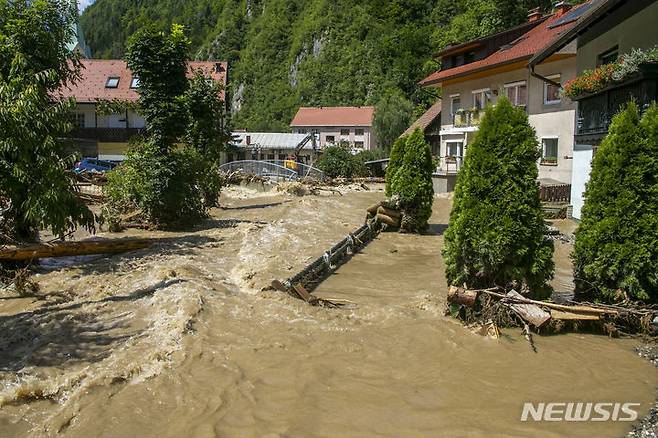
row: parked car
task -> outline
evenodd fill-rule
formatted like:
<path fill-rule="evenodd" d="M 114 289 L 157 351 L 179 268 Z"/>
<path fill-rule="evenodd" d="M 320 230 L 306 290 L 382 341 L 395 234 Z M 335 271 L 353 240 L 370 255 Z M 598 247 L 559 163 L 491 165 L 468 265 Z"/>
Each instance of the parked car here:
<path fill-rule="evenodd" d="M 114 169 L 118 164 L 110 161 L 99 160 L 94 158 L 84 158 L 80 161 L 75 163 L 74 170 L 76 173 L 89 172 L 98 172 L 103 173 Z"/>

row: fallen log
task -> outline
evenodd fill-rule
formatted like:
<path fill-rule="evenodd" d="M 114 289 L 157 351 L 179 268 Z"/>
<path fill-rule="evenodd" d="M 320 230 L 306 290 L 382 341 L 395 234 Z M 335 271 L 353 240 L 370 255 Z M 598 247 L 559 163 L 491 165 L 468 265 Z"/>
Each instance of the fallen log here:
<path fill-rule="evenodd" d="M 601 314 L 582 313 L 578 313 L 558 310 L 552 309 L 550 313 L 552 319 L 557 320 L 592 320 L 597 321 L 601 319 Z"/>
<path fill-rule="evenodd" d="M 527 322 L 538 328 L 542 326 L 551 319 L 551 314 L 545 311 L 535 304 L 520 304 L 509 304 L 510 308 L 520 317 Z M 509 291 L 506 296 L 516 300 L 525 298 L 515 291 Z"/>
<path fill-rule="evenodd" d="M 448 296 L 447 298 L 449 302 L 455 304 L 464 305 L 470 308 L 474 308 L 478 295 L 478 291 L 469 290 L 455 286 L 451 286 L 448 291 Z"/>
<path fill-rule="evenodd" d="M 576 313 L 585 313 L 604 314 L 617 315 L 619 311 L 608 309 L 598 308 L 587 306 L 576 306 L 578 305 L 570 306 L 562 305 L 554 303 L 534 300 L 523 297 L 522 298 L 510 297 L 506 295 L 494 292 L 490 289 L 484 289 L 480 291 L 489 295 L 521 304 L 533 304 L 545 307 L 550 309 L 561 310 Z"/>
<path fill-rule="evenodd" d="M 393 209 L 382 205 L 377 209 L 377 213 L 379 214 L 383 214 L 390 217 L 395 219 L 400 220 L 402 216 L 402 213 L 398 210 Z"/>
<path fill-rule="evenodd" d="M 391 217 L 381 213 L 377 213 L 376 216 L 376 220 L 379 222 L 387 225 L 394 228 L 399 228 L 401 224 L 399 219 L 395 219 Z"/>
<path fill-rule="evenodd" d="M 41 258 L 75 256 L 125 252 L 135 250 L 147 248 L 155 242 L 151 239 L 105 239 L 103 240 L 93 240 L 62 242 L 57 242 L 45 244 L 37 244 L 21 247 L 7 247 L 0 249 L 0 261 L 27 261 Z"/>
<path fill-rule="evenodd" d="M 380 202 L 368 208 L 367 209 L 368 214 L 375 216 L 379 207 L 383 206 L 384 202 L 385 201 L 380 201 Z"/>

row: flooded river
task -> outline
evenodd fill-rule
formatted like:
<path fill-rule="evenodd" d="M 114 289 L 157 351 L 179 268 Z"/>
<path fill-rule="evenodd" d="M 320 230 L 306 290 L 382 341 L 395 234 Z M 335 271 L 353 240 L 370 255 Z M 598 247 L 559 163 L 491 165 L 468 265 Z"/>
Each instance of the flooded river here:
<path fill-rule="evenodd" d="M 365 208 L 384 197 L 381 191 L 353 192 L 343 195 L 296 197 L 231 189 L 222 195 L 223 208 L 193 233 L 131 232 L 126 234 L 161 238 L 153 248 L 124 255 L 89 259 L 64 266 L 47 265 L 36 278 L 48 300 L 18 299 L 8 296 L 0 299 L 0 436 L 127 437 L 252 437 L 449 436 L 454 437 L 525 436 L 616 437 L 630 431 L 631 423 L 549 423 L 520 421 L 523 402 L 639 402 L 644 416 L 656 396 L 656 369 L 633 353 L 637 341 L 573 334 L 535 338 L 539 353 L 533 353 L 519 331 L 509 330 L 498 340 L 479 337 L 443 314 L 446 286 L 440 253 L 451 200 L 436 199 L 430 236 L 384 233 L 322 284 L 316 292 L 319 296 L 350 301 L 352 305 L 340 310 L 315 308 L 277 292 L 263 291 L 272 279 L 285 279 L 363 222 Z M 557 288 L 569 285 L 567 260 L 558 260 Z M 558 248 L 557 257 L 565 258 L 569 248 Z"/>

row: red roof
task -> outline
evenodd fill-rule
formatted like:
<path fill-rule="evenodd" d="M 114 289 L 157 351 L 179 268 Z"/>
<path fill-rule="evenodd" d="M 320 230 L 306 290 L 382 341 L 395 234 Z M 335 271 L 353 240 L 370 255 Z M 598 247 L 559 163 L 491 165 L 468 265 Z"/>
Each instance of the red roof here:
<path fill-rule="evenodd" d="M 579 20 L 569 21 L 563 24 L 559 21 L 566 14 L 554 14 L 539 25 L 535 27 L 510 44 L 504 46 L 484 59 L 449 69 L 437 71 L 421 81 L 421 85 L 426 86 L 440 83 L 445 80 L 463 76 L 486 69 L 529 59 L 536 53 L 547 47 L 558 38 L 577 24 Z M 589 4 L 585 3 L 570 9 L 569 15 Z"/>
<path fill-rule="evenodd" d="M 440 99 L 430 107 L 421 117 L 411 124 L 411 126 L 400 136 L 402 137 L 410 135 L 418 128 L 424 131 L 436 118 L 440 115 L 442 107 L 442 100 Z"/>
<path fill-rule="evenodd" d="M 78 103 L 92 103 L 102 100 L 120 100 L 137 101 L 139 96 L 136 90 L 131 88 L 133 74 L 128 68 L 125 61 L 121 60 L 82 59 L 81 78 L 74 84 L 60 90 L 60 94 L 65 98 L 74 97 Z M 227 62 L 211 62 L 192 61 L 188 63 L 189 74 L 200 69 L 206 75 L 226 86 L 226 80 Z M 116 88 L 107 88 L 106 85 L 110 77 L 120 79 Z"/>
<path fill-rule="evenodd" d="M 300 107 L 290 126 L 307 126 L 311 127 L 316 126 L 363 126 L 368 127 L 373 125 L 374 107 L 368 106 L 362 107 Z"/>

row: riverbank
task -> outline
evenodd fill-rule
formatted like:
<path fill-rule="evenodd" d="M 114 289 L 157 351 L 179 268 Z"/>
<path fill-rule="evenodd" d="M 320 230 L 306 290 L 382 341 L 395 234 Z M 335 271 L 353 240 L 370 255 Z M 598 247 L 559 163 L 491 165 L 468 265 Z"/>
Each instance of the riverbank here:
<path fill-rule="evenodd" d="M 444 314 L 446 287 L 440 251 L 451 205 L 450 197 L 436 197 L 429 236 L 384 233 L 329 278 L 315 293 L 355 303 L 343 310 L 319 309 L 277 292 L 265 290 L 272 280 L 286 278 L 363 222 L 365 208 L 384 197 L 380 187 L 375 191 L 349 191 L 302 197 L 232 187 L 222 194 L 222 205 L 205 224 L 190 232 L 174 233 L 131 230 L 121 234 L 161 239 L 153 248 L 116 256 L 45 262 L 35 277 L 45 299 L 5 297 L 0 300 L 0 329 L 3 333 L 0 357 L 0 436 L 116 437 L 121 436 L 398 436 L 622 436 L 632 429 L 630 423 L 540 423 L 519 421 L 523 402 L 596 401 L 641 402 L 641 415 L 646 415 L 655 398 L 656 370 L 634 353 L 634 340 L 612 340 L 603 336 L 571 334 L 536 339 L 540 353 L 533 353 L 518 330 L 506 330 L 498 341 L 474 335 Z M 566 248 L 557 246 L 555 288 L 566 291 L 570 281 Z"/>

